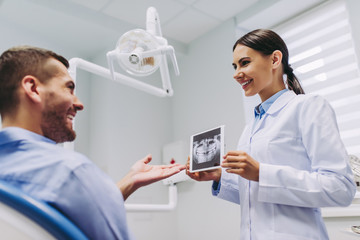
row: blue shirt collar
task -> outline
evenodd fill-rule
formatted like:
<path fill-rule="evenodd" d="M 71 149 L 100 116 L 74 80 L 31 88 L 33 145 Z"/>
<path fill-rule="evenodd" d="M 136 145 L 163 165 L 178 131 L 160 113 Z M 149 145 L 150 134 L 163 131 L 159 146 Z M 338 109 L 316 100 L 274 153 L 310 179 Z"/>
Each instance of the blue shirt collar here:
<path fill-rule="evenodd" d="M 30 140 L 46 142 L 54 144 L 56 144 L 54 141 L 48 138 L 25 129 L 17 127 L 6 127 L 0 131 L 0 144 L 13 141 L 24 140 Z"/>
<path fill-rule="evenodd" d="M 271 106 L 281 95 L 287 91 L 288 91 L 288 89 L 284 89 L 276 93 L 269 98 L 267 100 L 260 104 L 255 107 L 254 110 L 255 118 L 261 118 L 268 110 Z"/>

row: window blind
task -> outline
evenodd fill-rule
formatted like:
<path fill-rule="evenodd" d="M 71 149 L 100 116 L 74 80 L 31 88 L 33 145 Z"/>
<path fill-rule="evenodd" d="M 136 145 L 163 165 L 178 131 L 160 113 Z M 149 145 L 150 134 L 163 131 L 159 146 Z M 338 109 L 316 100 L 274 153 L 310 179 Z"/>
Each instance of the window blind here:
<path fill-rule="evenodd" d="M 349 154 L 360 155 L 360 78 L 359 67 L 355 50 L 346 5 L 344 1 L 334 1 L 320 6 L 278 26 L 274 29 L 284 40 L 288 47 L 290 55 L 289 61 L 302 85 L 306 93 L 313 93 L 321 95 L 328 100 L 334 109 L 336 114 L 341 136 Z"/>

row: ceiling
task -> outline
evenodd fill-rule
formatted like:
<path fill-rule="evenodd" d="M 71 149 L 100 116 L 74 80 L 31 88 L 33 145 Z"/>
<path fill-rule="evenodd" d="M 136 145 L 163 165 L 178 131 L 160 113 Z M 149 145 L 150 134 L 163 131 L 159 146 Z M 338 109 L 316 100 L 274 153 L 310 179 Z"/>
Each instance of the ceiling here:
<path fill-rule="evenodd" d="M 259 0 L 228 0 L 224 1 L 216 0 L 132 0 L 128 1 L 110 0 L 72 0 L 72 2 L 115 18 L 144 28 L 146 19 L 146 11 L 149 6 L 154 6 L 158 11 L 163 32 L 169 37 L 184 43 L 189 43 L 211 29 L 217 26 L 222 22 L 230 18 L 258 1 Z"/>
<path fill-rule="evenodd" d="M 79 52 L 100 51 L 109 46 L 114 46 L 118 38 L 125 32 L 135 28 L 145 28 L 146 11 L 149 6 L 154 6 L 159 14 L 163 35 L 167 38 L 180 46 L 185 46 L 209 31 L 215 28 L 225 21 L 234 18 L 238 22 L 244 22 L 243 28 L 267 27 L 313 6 L 325 0 L 306 0 L 298 1 L 280 0 L 148 0 L 0 0 L 0 30 L 4 33 L 3 29 L 12 31 L 7 35 L 17 36 L 16 32 L 21 32 L 31 36 L 37 36 L 45 42 L 52 42 L 59 45 L 76 47 Z M 21 44 L 21 39 L 12 38 L 3 34 L 2 39 L 9 38 L 9 43 Z"/>

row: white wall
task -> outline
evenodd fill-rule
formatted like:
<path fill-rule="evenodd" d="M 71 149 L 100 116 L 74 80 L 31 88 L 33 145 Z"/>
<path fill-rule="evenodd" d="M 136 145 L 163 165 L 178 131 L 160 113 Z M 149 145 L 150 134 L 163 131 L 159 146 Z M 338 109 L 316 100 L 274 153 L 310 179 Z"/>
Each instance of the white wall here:
<path fill-rule="evenodd" d="M 91 126 L 89 140 L 89 157 L 116 181 L 121 179 L 129 170 L 133 163 L 151 153 L 153 157 L 153 164 L 161 164 L 161 158 L 162 146 L 172 140 L 172 131 L 171 98 L 161 98 L 147 94 L 118 83 L 92 75 L 91 78 L 91 99 L 89 103 L 90 111 L 89 121 Z M 128 220 L 130 228 L 134 234 L 138 239 L 171 239 L 172 234 L 176 229 L 174 212 L 168 212 L 164 213 L 128 213 Z M 167 188 L 161 183 L 157 183 L 141 189 L 134 193 L 127 201 L 129 203 L 153 203 L 158 204 L 167 203 L 168 199 L 167 192 Z M 92 60 L 102 66 L 107 66 L 104 52 Z M 156 79 L 149 79 L 151 83 L 156 82 Z M 107 50 L 112 50 L 113 45 Z"/>
<path fill-rule="evenodd" d="M 49 49 L 69 59 L 73 57 L 85 57 L 76 48 L 61 41 L 55 42 L 49 40 L 46 36 L 40 35 L 35 32 L 30 30 L 23 26 L 13 22 L 3 16 L 3 9 L 0 7 L 0 30 L 1 34 L 0 41 L 0 54 L 9 48 L 20 45 L 30 45 L 47 49 Z M 78 150 L 84 153 L 87 153 L 88 145 L 87 141 L 88 137 L 89 129 L 88 121 L 84 119 L 88 119 L 89 109 L 85 108 L 76 118 L 77 126 L 77 138 L 75 144 Z M 88 94 L 90 90 L 87 80 L 80 80 L 77 84 L 76 89 L 78 97 L 87 105 L 90 95 Z M 86 79 L 87 73 L 80 73 L 83 79 Z M 25 16 L 19 16 L 20 19 Z"/>
<path fill-rule="evenodd" d="M 233 72 L 232 63 L 232 47 L 235 41 L 234 23 L 232 19 L 216 29 L 197 40 L 190 45 L 188 55 L 179 60 L 181 75 L 179 80 L 174 81 L 175 96 L 173 97 L 174 135 L 174 140 L 183 140 L 189 147 L 190 136 L 201 131 L 225 124 L 225 151 L 236 148 L 237 141 L 244 125 L 243 108 L 241 97 L 241 88 L 232 77 Z M 179 184 L 179 202 L 177 210 L 178 226 L 178 240 L 195 239 L 206 239 L 210 240 L 223 239 L 239 239 L 239 227 L 240 223 L 239 216 L 239 206 L 217 199 L 211 195 L 211 182 L 198 183 L 190 180 Z"/>

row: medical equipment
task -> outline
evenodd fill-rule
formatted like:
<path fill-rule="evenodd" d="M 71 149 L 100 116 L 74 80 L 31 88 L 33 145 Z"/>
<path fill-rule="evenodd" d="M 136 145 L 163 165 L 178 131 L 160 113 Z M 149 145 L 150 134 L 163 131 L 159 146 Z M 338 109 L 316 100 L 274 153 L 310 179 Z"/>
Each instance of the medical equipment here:
<path fill-rule="evenodd" d="M 146 30 L 138 29 L 132 30 L 122 35 L 118 41 L 115 49 L 107 53 L 109 69 L 102 67 L 79 58 L 70 59 L 69 73 L 74 80 L 76 79 L 76 69 L 79 68 L 112 80 L 118 82 L 159 97 L 173 96 L 173 90 L 171 84 L 167 61 L 166 54 L 170 55 L 176 75 L 179 75 L 179 70 L 175 54 L 174 48 L 168 44 L 167 40 L 163 38 L 160 26 L 160 20 L 157 12 L 154 7 L 148 7 L 147 14 Z M 158 68 L 160 71 L 162 82 L 162 88 L 154 86 L 134 78 L 133 76 L 142 77 L 148 76 L 154 73 Z M 115 71 L 114 64 L 115 60 L 129 74 L 132 76 L 128 76 Z"/>
<path fill-rule="evenodd" d="M 356 232 L 354 233 L 360 234 L 360 226 L 352 226 L 351 228 L 353 232 Z"/>
<path fill-rule="evenodd" d="M 185 162 L 182 162 L 187 159 L 188 153 L 188 148 L 187 143 L 185 147 L 185 142 L 181 141 L 175 141 L 177 142 L 172 142 L 167 144 L 163 146 L 163 150 L 162 154 L 163 158 L 163 164 L 165 165 L 175 163 L 180 163 L 185 164 Z M 190 179 L 191 178 L 187 175 L 186 175 L 185 171 L 182 171 L 170 177 L 163 180 L 162 179 L 163 184 L 168 185 L 176 184 L 177 183 L 186 181 Z"/>
<path fill-rule="evenodd" d="M 69 62 L 69 73 L 73 80 L 76 81 L 76 70 L 78 68 L 103 77 L 129 86 L 159 97 L 173 96 L 173 90 L 171 84 L 166 55 L 169 55 L 176 73 L 174 74 L 179 75 L 179 71 L 175 55 L 174 48 L 168 44 L 167 40 L 163 38 L 160 26 L 160 20 L 157 12 L 154 7 L 147 8 L 147 15 L 146 30 L 138 29 L 132 30 L 122 35 L 118 41 L 115 49 L 107 53 L 109 69 L 103 67 L 79 58 L 72 58 Z M 124 204 L 127 211 L 168 211 L 175 208 L 177 199 L 177 189 L 173 181 L 163 182 L 169 186 L 169 204 Z M 148 76 L 154 73 L 158 68 L 160 71 L 162 82 L 162 88 L 154 86 L 134 78 L 133 76 L 140 77 Z M 115 60 L 131 76 L 124 75 L 115 71 L 114 64 Z M 64 147 L 70 149 L 74 148 L 73 143 L 64 143 Z"/>
<path fill-rule="evenodd" d="M 357 186 L 359 186 L 360 180 L 360 160 L 357 156 L 353 155 L 349 155 L 350 159 L 350 165 L 354 175 L 354 181 L 356 182 Z"/>
<path fill-rule="evenodd" d="M 360 179 L 360 160 L 357 156 L 353 155 L 349 155 L 350 159 L 350 165 L 354 175 L 354 180 L 357 186 L 359 187 Z M 351 230 L 356 233 L 359 234 L 360 234 L 360 226 L 351 226 Z"/>
<path fill-rule="evenodd" d="M 146 31 L 141 29 L 132 30 L 122 35 L 118 42 L 116 47 L 114 50 L 107 53 L 108 62 L 111 76 L 114 81 L 120 76 L 115 74 L 113 62 L 117 60 L 120 66 L 127 72 L 135 76 L 147 76 L 155 72 L 159 67 L 161 73 L 163 88 L 165 96 L 173 96 L 173 91 L 171 85 L 166 56 L 165 54 L 169 55 L 172 61 L 176 76 L 179 75 L 179 71 L 175 55 L 174 48 L 168 44 L 166 39 L 162 37 L 162 34 L 160 26 L 160 21 L 156 8 L 150 7 L 147 11 Z"/>

